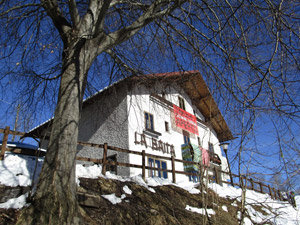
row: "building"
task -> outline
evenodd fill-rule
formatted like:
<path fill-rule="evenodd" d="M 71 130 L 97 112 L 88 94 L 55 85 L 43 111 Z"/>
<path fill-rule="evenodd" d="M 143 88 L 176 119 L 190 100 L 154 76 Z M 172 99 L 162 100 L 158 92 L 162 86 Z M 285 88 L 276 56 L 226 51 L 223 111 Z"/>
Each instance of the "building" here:
<path fill-rule="evenodd" d="M 79 128 L 79 141 L 103 144 L 107 143 L 112 146 L 138 151 L 144 150 L 148 153 L 164 156 L 174 155 L 179 159 L 185 157 L 183 152 L 187 145 L 200 149 L 207 149 L 210 156 L 210 167 L 219 167 L 224 171 L 228 170 L 226 158 L 223 158 L 219 143 L 233 139 L 232 134 L 225 121 L 204 80 L 198 71 L 190 71 L 188 72 L 178 72 L 128 77 L 115 83 L 93 95 L 84 101 Z M 51 129 L 51 119 L 30 131 L 29 135 L 41 139 L 41 148 L 46 148 Z M 109 159 L 120 162 L 141 164 L 141 157 L 124 153 L 109 152 Z M 78 156 L 93 158 L 102 158 L 103 150 L 82 146 L 78 150 Z M 118 167 L 115 172 L 119 175 L 130 176 L 141 174 L 141 169 Z M 162 168 L 171 168 L 170 162 L 157 160 L 149 157 L 146 162 L 150 166 Z M 160 176 L 166 178 L 171 174 L 156 171 L 149 171 L 148 176 Z M 176 162 L 176 170 L 183 171 L 185 167 L 181 162 Z M 178 175 L 177 179 L 188 179 L 187 175 Z"/>

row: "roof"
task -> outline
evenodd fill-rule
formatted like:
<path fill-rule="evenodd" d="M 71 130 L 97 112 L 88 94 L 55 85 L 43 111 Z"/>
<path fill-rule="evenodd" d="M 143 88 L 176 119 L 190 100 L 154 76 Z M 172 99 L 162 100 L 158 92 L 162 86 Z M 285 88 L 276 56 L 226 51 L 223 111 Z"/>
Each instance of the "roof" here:
<path fill-rule="evenodd" d="M 148 84 L 159 81 L 160 82 L 174 82 L 183 88 L 187 95 L 191 98 L 192 102 L 199 110 L 205 118 L 205 123 L 213 128 L 216 133 L 219 140 L 221 142 L 232 140 L 233 138 L 232 134 L 227 124 L 207 86 L 204 80 L 199 71 L 188 71 L 184 72 L 174 72 L 154 74 L 134 76 L 128 77 L 121 80 L 111 85 L 100 91 L 83 101 L 83 109 L 86 104 L 90 104 L 96 98 L 104 94 L 108 90 L 114 86 L 123 85 L 124 83 L 133 84 L 139 83 Z M 50 127 L 52 122 L 53 118 L 34 128 L 25 135 L 28 136 L 41 137 L 41 134 L 44 129 Z"/>

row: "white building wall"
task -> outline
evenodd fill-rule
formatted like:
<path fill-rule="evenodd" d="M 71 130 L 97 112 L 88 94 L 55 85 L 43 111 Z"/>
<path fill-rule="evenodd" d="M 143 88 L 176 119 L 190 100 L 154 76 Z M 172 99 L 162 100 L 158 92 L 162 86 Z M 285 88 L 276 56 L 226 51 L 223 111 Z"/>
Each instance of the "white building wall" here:
<path fill-rule="evenodd" d="M 165 144 L 169 144 L 174 146 L 176 157 L 178 159 L 182 159 L 181 146 L 184 142 L 182 130 L 175 127 L 174 121 L 172 121 L 172 114 L 173 108 L 159 102 L 154 98 L 149 95 L 153 93 L 159 94 L 165 92 L 165 99 L 178 106 L 178 96 L 181 96 L 185 101 L 186 112 L 193 114 L 195 109 L 196 116 L 202 120 L 205 118 L 203 116 L 199 111 L 192 103 L 188 96 L 174 83 L 167 87 L 162 87 L 161 84 L 157 84 L 150 88 L 143 85 L 136 86 L 129 92 L 127 97 L 128 109 L 128 145 L 130 150 L 140 151 L 144 150 L 148 153 L 167 157 L 171 157 L 171 153 L 151 149 L 152 136 L 145 132 L 147 147 L 143 144 L 135 142 L 141 142 L 141 134 L 143 134 L 145 130 L 145 125 L 144 112 L 151 113 L 154 117 L 154 130 L 162 134 L 154 138 L 161 141 Z M 215 133 L 210 129 L 199 123 L 198 124 L 199 137 L 200 137 L 202 143 L 202 147 L 208 149 L 208 144 L 209 142 L 213 144 L 215 153 L 218 154 L 222 162 L 222 170 L 225 170 L 227 166 L 226 159 L 222 155 L 218 140 Z M 132 163 L 141 165 L 141 156 L 133 155 L 131 153 L 129 160 Z M 190 140 L 192 144 L 198 145 L 198 140 L 196 135 L 190 133 Z M 141 169 L 131 168 L 130 171 L 130 176 L 134 175 L 141 174 Z M 188 176 L 176 174 L 176 180 L 178 181 L 183 180 L 188 181 Z M 184 171 L 182 163 L 175 162 L 175 167 L 177 171 Z M 167 169 L 171 170 L 171 161 L 162 160 L 167 162 Z M 165 131 L 165 122 L 168 122 L 169 126 L 169 132 Z M 172 174 L 168 172 L 168 179 L 172 180 Z M 146 165 L 148 165 L 148 160 L 146 157 Z M 148 176 L 148 172 L 146 170 L 146 176 Z"/>

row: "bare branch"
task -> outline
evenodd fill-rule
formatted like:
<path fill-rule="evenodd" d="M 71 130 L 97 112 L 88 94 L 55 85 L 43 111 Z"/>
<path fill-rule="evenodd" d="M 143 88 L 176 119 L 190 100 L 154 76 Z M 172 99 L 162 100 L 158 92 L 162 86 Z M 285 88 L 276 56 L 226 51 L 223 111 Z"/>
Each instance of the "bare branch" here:
<path fill-rule="evenodd" d="M 139 75 L 140 73 L 139 71 L 131 67 L 121 60 L 115 52 L 110 49 L 105 52 L 108 53 L 116 62 L 117 63 L 123 67 L 129 72 L 134 75 Z"/>
<path fill-rule="evenodd" d="M 69 2 L 70 15 L 73 23 L 74 25 L 74 27 L 78 27 L 80 21 L 80 17 L 78 11 L 76 3 L 76 0 L 71 0 L 67 1 Z"/>
<path fill-rule="evenodd" d="M 55 26 L 59 32 L 63 41 L 67 43 L 67 39 L 66 34 L 70 31 L 71 27 L 70 23 L 67 20 L 63 15 L 58 5 L 56 0 L 42 0 L 42 4 L 50 18 L 51 18 Z"/>
<path fill-rule="evenodd" d="M 165 0 L 167 1 L 161 1 L 158 3 L 155 1 L 139 18 L 130 25 L 126 27 L 114 32 L 110 34 L 105 37 L 106 41 L 104 41 L 105 45 L 105 49 L 110 48 L 123 42 L 129 39 L 141 29 L 151 22 L 161 17 L 169 14 L 178 7 L 186 1 L 181 0 L 175 1 L 169 1 Z M 98 51 L 99 53 L 103 51 L 102 46 Z M 166 8 L 161 10 L 160 12 L 159 8 L 166 6 Z"/>

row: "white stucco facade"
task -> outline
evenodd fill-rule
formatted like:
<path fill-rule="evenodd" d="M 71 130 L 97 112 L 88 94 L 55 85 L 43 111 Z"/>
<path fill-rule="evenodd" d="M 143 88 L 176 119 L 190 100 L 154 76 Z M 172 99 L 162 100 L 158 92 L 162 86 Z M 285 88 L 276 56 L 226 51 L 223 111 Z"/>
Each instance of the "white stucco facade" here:
<path fill-rule="evenodd" d="M 189 113 L 194 115 L 199 119 L 203 121 L 204 117 L 197 108 L 193 105 L 191 100 L 187 94 L 178 86 L 174 83 L 166 86 L 159 83 L 157 83 L 151 87 L 147 87 L 144 85 L 135 86 L 127 95 L 128 118 L 128 145 L 130 150 L 140 151 L 145 150 L 146 153 L 167 157 L 171 157 L 171 146 L 174 146 L 175 154 L 175 159 L 182 159 L 181 145 L 184 144 L 183 129 L 176 127 L 174 120 L 173 108 L 169 105 L 152 96 L 153 93 L 162 97 L 169 102 L 178 106 L 179 104 L 179 96 L 185 101 L 185 110 Z M 213 129 L 206 126 L 200 122 L 197 122 L 198 134 L 189 133 L 191 144 L 198 145 L 200 140 L 201 147 L 209 150 L 209 142 L 213 145 L 214 151 L 219 157 L 221 161 L 220 169 L 224 171 L 228 171 L 226 158 L 222 156 L 222 153 L 219 145 L 219 141 Z M 154 131 L 158 133 L 147 132 L 145 127 L 145 112 L 153 115 L 153 121 Z M 163 146 L 169 145 L 167 150 L 166 148 L 164 152 L 161 150 L 153 150 L 152 145 L 153 138 L 157 144 L 161 142 Z M 141 165 L 142 160 L 141 156 L 135 155 L 129 155 L 129 162 Z M 130 171 L 130 176 L 141 174 L 141 169 L 131 168 Z M 175 162 L 176 171 L 184 171 L 183 163 Z M 188 176 L 184 175 L 176 174 L 176 180 L 188 180 Z M 143 143 L 141 143 L 141 134 L 145 135 L 147 146 Z M 171 161 L 167 160 L 161 160 L 167 162 L 167 169 L 171 169 Z M 168 172 L 168 179 L 172 179 L 172 174 Z M 147 158 L 145 164 L 150 166 Z M 169 127 L 166 131 L 166 123 L 167 123 Z M 146 176 L 152 175 L 147 172 Z M 228 177 L 223 176 L 223 179 L 227 179 Z M 215 166 L 212 162 L 210 166 Z"/>

